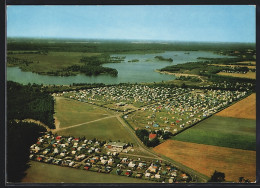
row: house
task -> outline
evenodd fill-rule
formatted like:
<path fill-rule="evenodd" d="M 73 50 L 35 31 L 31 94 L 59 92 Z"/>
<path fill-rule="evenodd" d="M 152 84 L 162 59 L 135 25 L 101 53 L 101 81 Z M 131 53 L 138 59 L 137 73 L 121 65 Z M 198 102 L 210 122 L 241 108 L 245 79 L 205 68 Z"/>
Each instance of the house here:
<path fill-rule="evenodd" d="M 188 176 L 185 174 L 183 174 L 181 175 L 183 179 L 188 179 Z"/>
<path fill-rule="evenodd" d="M 43 160 L 42 157 L 38 156 L 40 157 L 37 157 L 37 161 L 42 161 Z"/>
<path fill-rule="evenodd" d="M 128 165 L 128 167 L 133 168 L 137 165 L 131 161 Z"/>
<path fill-rule="evenodd" d="M 137 178 L 141 178 L 143 174 L 141 173 L 137 173 L 135 177 Z"/>
<path fill-rule="evenodd" d="M 154 137 L 155 139 L 157 135 L 155 134 L 151 134 L 153 133 L 149 134 L 149 139 L 150 141 L 154 139 Z"/>
<path fill-rule="evenodd" d="M 113 158 L 110 158 L 107 163 L 109 164 L 107 165 L 112 165 L 114 161 Z"/>
<path fill-rule="evenodd" d="M 108 161 L 109 160 L 105 160 L 103 159 L 102 158 L 101 163 L 105 165 Z"/>
<path fill-rule="evenodd" d="M 147 173 L 146 172 L 145 177 L 149 178 L 151 175 L 151 173 Z"/>
<path fill-rule="evenodd" d="M 153 123 L 153 127 L 157 128 L 158 126 L 159 128 L 159 124 L 155 123 L 154 125 Z"/>
<path fill-rule="evenodd" d="M 76 163 L 72 161 L 72 162 L 69 163 L 69 166 L 72 166 Z"/>
<path fill-rule="evenodd" d="M 172 177 L 169 179 L 169 183 L 173 183 L 174 179 Z"/>
<path fill-rule="evenodd" d="M 128 158 L 123 158 L 121 162 L 123 163 L 127 163 L 128 162 Z"/>
<path fill-rule="evenodd" d="M 106 144 L 106 148 L 111 149 L 123 149 L 128 145 L 126 143 L 118 142 L 110 142 Z"/>
<path fill-rule="evenodd" d="M 57 135 L 56 140 L 60 140 L 62 136 L 58 136 Z"/>
<path fill-rule="evenodd" d="M 125 173 L 126 176 L 131 176 L 132 172 L 131 170 L 127 170 Z"/>

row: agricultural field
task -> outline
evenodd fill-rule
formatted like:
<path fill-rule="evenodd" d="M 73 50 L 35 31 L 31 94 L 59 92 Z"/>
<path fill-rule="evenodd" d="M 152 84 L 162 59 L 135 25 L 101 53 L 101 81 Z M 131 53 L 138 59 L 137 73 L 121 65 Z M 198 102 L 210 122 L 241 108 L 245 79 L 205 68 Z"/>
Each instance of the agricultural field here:
<path fill-rule="evenodd" d="M 256 72 L 252 72 L 250 71 L 244 74 L 240 73 L 231 73 L 221 72 L 217 73 L 217 75 L 228 76 L 243 78 L 256 79 Z"/>
<path fill-rule="evenodd" d="M 248 119 L 252 119 L 256 120 L 256 93 L 253 93 L 253 94 L 229 107 L 223 110 L 216 114 L 218 116 L 226 117 L 243 118 Z"/>
<path fill-rule="evenodd" d="M 243 62 L 238 62 L 236 63 L 242 64 L 255 65 L 256 65 L 256 61 L 241 61 Z"/>
<path fill-rule="evenodd" d="M 174 140 L 203 144 L 241 149 L 248 150 L 256 150 L 256 121 L 248 119 L 242 119 L 227 117 L 215 116 L 215 115 L 199 123 L 193 127 L 188 129 L 181 133 L 171 138 Z"/>
<path fill-rule="evenodd" d="M 108 111 L 102 108 L 101 108 L 85 103 L 74 100 L 72 100 L 65 98 L 59 97 L 55 97 L 55 116 L 57 120 L 55 121 L 59 121 L 59 128 L 62 128 L 78 124 L 95 120 L 110 116 L 111 114 L 112 113 Z"/>
<path fill-rule="evenodd" d="M 154 151 L 164 155 L 193 169 L 197 171 L 210 177 L 215 170 L 225 173 L 226 181 L 237 182 L 239 177 L 243 177 L 250 180 L 253 183 L 256 179 L 256 152 L 252 151 L 237 149 L 222 147 L 207 145 L 203 144 L 199 144 L 174 140 L 168 140 L 160 145 L 154 148 Z"/>
<path fill-rule="evenodd" d="M 109 141 L 107 140 L 116 141 L 120 140 L 122 142 L 126 142 L 126 143 L 130 142 L 135 144 L 135 142 L 124 127 L 121 124 L 117 119 L 116 117 L 113 117 L 90 123 L 82 124 L 82 125 L 66 129 L 61 130 L 56 133 L 63 136 L 67 136 L 71 135 L 75 137 L 81 137 L 85 136 L 87 138 L 92 139 L 94 138 Z"/>
<path fill-rule="evenodd" d="M 49 164 L 34 161 L 30 161 L 30 168 L 26 171 L 27 175 L 23 178 L 22 182 L 25 183 L 62 183 L 60 182 L 69 183 L 157 183 L 153 181 L 139 179 L 135 178 L 130 178 L 125 176 L 121 176 L 110 174 L 106 174 L 94 172 L 85 171 L 76 169 Z"/>
<path fill-rule="evenodd" d="M 232 68 L 239 67 L 248 67 L 250 69 L 254 69 L 257 67 L 254 65 L 249 64 L 251 65 L 233 65 L 219 64 L 212 64 L 210 65 L 225 67 L 234 67 Z M 244 62 L 237 62 L 242 64 Z"/>

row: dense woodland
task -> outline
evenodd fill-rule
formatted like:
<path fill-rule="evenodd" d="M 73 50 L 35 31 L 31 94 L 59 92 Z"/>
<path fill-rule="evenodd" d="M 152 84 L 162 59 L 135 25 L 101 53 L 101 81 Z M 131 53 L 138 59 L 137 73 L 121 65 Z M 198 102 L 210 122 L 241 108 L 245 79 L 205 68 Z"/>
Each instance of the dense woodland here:
<path fill-rule="evenodd" d="M 54 112 L 54 102 L 53 97 L 49 94 L 41 91 L 41 86 L 34 84 L 22 85 L 8 80 L 7 85 L 7 119 L 8 121 L 16 119 L 21 120 L 29 118 L 30 119 L 38 120 L 47 125 L 51 129 L 55 128 L 53 116 Z"/>
<path fill-rule="evenodd" d="M 82 66 L 76 65 L 71 66 L 66 69 L 66 70 L 70 71 L 83 73 L 89 76 L 94 75 L 105 74 L 105 73 L 109 74 L 113 76 L 117 76 L 118 72 L 116 69 L 105 67 L 101 66 L 102 64 L 111 62 L 110 61 L 110 57 L 107 55 L 103 55 L 101 56 L 83 57 L 80 60 L 80 61 L 83 65 Z"/>

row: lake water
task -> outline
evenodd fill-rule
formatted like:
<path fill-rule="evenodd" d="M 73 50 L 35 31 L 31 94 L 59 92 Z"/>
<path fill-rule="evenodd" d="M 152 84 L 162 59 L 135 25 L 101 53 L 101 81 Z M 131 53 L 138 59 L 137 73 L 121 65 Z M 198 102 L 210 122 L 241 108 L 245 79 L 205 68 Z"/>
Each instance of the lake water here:
<path fill-rule="evenodd" d="M 162 74 L 154 71 L 157 69 L 160 69 L 166 66 L 179 64 L 182 63 L 198 61 L 197 58 L 200 57 L 214 58 L 229 57 L 211 53 L 213 52 L 195 51 L 190 51 L 188 55 L 186 51 L 167 51 L 167 52 L 152 54 L 114 54 L 110 56 L 113 56 L 126 57 L 123 63 L 112 63 L 102 65 L 106 67 L 114 68 L 118 70 L 118 75 L 119 76 L 115 77 L 108 75 L 88 76 L 81 74 L 74 76 L 63 77 L 61 76 L 56 76 L 40 75 L 36 73 L 29 72 L 25 72 L 21 71 L 18 67 L 7 67 L 7 80 L 18 82 L 24 84 L 30 83 L 43 84 L 50 84 L 67 85 L 75 83 L 102 83 L 107 84 L 130 83 L 153 82 L 159 82 L 163 81 L 172 80 L 176 77 L 172 75 Z M 172 58 L 174 62 L 160 61 L 155 59 L 154 56 L 162 56 L 165 58 Z M 140 62 L 127 62 L 134 59 L 138 59 Z"/>

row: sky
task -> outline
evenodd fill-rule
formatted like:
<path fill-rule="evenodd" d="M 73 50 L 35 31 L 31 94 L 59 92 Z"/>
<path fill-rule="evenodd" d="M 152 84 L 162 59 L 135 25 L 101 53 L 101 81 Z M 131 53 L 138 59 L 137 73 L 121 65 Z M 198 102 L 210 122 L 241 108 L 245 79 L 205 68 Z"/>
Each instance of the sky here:
<path fill-rule="evenodd" d="M 111 6 L 100 5 L 90 6 L 47 6 L 30 6 L 12 5 L 7 7 L 7 37 L 28 37 L 51 38 L 73 38 L 96 39 L 123 39 L 146 40 L 183 41 L 220 42 L 255 42 L 256 34 L 256 17 L 255 6 L 245 5 L 157 5 Z"/>

